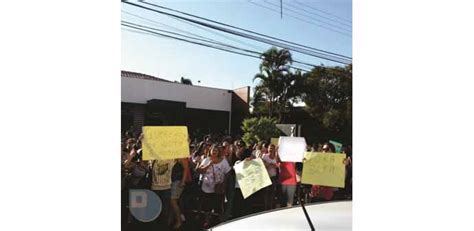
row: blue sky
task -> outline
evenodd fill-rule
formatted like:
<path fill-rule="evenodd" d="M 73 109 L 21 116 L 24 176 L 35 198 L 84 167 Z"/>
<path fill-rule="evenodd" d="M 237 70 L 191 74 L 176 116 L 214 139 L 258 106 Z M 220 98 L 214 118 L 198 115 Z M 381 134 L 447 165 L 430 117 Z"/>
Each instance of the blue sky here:
<path fill-rule="evenodd" d="M 207 1 L 203 0 L 167 1 L 149 0 L 148 2 L 171 8 L 279 38 L 336 53 L 352 57 L 352 38 L 315 25 L 319 24 L 326 27 L 337 28 L 333 25 L 348 28 L 342 24 L 352 24 L 339 18 L 352 20 L 352 0 L 326 0 L 322 1 L 284 0 L 284 11 L 283 19 L 280 18 L 279 9 L 280 0 L 221 0 Z M 260 60 L 169 39 L 134 33 L 122 28 L 122 70 L 135 71 L 170 80 L 179 80 L 181 76 L 191 79 L 195 85 L 229 89 L 233 89 L 244 86 L 254 86 L 257 82 L 252 81 L 253 77 L 258 71 Z M 219 32 L 230 38 L 242 41 L 246 44 L 239 43 L 187 24 L 172 18 L 122 3 L 122 20 L 128 21 L 157 28 L 174 31 L 174 29 L 162 25 L 170 26 L 244 48 L 262 51 L 269 49 L 270 45 Z M 332 66 L 340 64 L 301 54 L 292 52 L 294 59 L 311 63 Z M 139 15 L 163 24 L 155 24 L 133 16 L 124 12 Z M 252 4 L 252 2 L 275 10 L 274 11 Z M 341 18 L 325 14 L 330 13 Z M 331 22 L 327 18 L 337 20 Z M 306 7 L 296 2 L 303 3 Z"/>

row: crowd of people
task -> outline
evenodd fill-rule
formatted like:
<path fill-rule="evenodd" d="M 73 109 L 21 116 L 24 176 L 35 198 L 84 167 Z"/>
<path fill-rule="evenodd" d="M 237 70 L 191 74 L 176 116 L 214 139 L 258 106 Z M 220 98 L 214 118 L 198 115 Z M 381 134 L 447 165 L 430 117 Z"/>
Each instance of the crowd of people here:
<path fill-rule="evenodd" d="M 257 212 L 283 207 L 289 207 L 302 202 L 307 203 L 322 201 L 352 199 L 352 155 L 351 146 L 344 146 L 342 150 L 347 156 L 344 162 L 346 166 L 345 188 L 336 188 L 314 185 L 301 184 L 300 180 L 303 163 L 283 162 L 279 160 L 278 147 L 268 141 L 264 141 L 254 144 L 247 144 L 242 140 L 229 137 L 214 137 L 208 134 L 200 141 L 195 140 L 190 143 L 190 157 L 181 159 L 144 161 L 142 157 L 141 141 L 142 134 L 136 136 L 131 132 L 126 132 L 122 138 L 122 168 L 122 230 L 199 230 L 208 228 L 222 222 L 241 217 Z M 256 158 L 261 158 L 271 180 L 272 184 L 244 199 L 233 167 L 243 161 L 251 160 Z M 140 222 L 131 215 L 128 208 L 129 189 L 150 189 L 159 196 L 162 203 L 162 211 L 158 218 L 151 222 Z M 330 143 L 308 145 L 308 151 L 329 152 L 335 152 L 334 146 Z"/>

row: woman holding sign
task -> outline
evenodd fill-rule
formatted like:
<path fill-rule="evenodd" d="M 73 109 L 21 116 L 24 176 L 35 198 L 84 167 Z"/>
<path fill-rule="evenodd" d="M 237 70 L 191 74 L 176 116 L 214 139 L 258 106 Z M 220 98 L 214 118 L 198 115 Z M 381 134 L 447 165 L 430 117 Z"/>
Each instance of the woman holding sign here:
<path fill-rule="evenodd" d="M 235 217 L 234 204 L 235 194 L 236 176 L 233 168 L 229 173 L 227 178 L 226 187 L 226 197 L 227 201 L 225 205 L 225 210 L 223 216 L 221 217 L 221 221 L 225 221 L 232 217 Z M 245 142 L 241 140 L 236 140 L 235 143 L 229 143 L 228 153 L 227 160 L 230 166 L 234 166 L 237 161 L 241 159 L 242 154 L 246 148 Z"/>
<path fill-rule="evenodd" d="M 312 190 L 313 192 L 311 193 L 317 197 L 323 198 L 324 200 L 328 201 L 332 199 L 334 195 L 334 191 L 338 189 L 336 188 L 326 186 L 314 185 L 313 184 Z M 333 144 L 329 143 L 325 143 L 322 147 L 321 153 L 334 153 L 335 148 Z"/>
<path fill-rule="evenodd" d="M 240 186 L 237 180 L 235 182 L 235 190 L 234 194 L 235 196 L 234 201 L 233 212 L 234 218 L 236 218 L 244 216 L 250 214 L 251 210 L 251 199 L 249 198 L 244 199 Z M 244 145 L 243 148 L 239 154 L 238 158 L 240 158 L 235 162 L 234 167 L 239 164 L 239 163 L 243 161 L 247 161 L 252 159 L 252 151 L 249 149 L 245 149 Z M 246 144 L 243 142 L 239 143 L 242 144 Z"/>
<path fill-rule="evenodd" d="M 210 150 L 209 156 L 202 160 L 202 162 L 198 165 L 197 170 L 201 175 L 202 185 L 201 187 L 202 193 L 203 210 L 206 212 L 205 222 L 204 226 L 207 227 L 209 226 L 209 215 L 212 210 L 218 213 L 223 213 L 223 201 L 224 191 L 223 191 L 227 174 L 231 169 L 226 159 L 221 156 L 218 147 L 215 143 Z"/>

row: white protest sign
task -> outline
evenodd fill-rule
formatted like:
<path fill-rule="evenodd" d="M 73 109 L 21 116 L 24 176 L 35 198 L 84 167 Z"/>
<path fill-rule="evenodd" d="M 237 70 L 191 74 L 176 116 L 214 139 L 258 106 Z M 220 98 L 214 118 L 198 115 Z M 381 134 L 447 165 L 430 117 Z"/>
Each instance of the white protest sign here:
<path fill-rule="evenodd" d="M 304 158 L 304 154 L 306 151 L 306 142 L 304 138 L 305 137 L 290 137 L 282 136 L 279 138 L 279 142 L 278 153 L 281 161 L 288 162 L 302 162 L 303 158 Z"/>
<path fill-rule="evenodd" d="M 234 166 L 235 171 L 238 184 L 239 184 L 244 200 L 245 199 L 254 193 L 267 186 L 271 185 L 272 183 L 264 164 L 261 158 L 256 159 L 247 161 L 245 160 Z"/>

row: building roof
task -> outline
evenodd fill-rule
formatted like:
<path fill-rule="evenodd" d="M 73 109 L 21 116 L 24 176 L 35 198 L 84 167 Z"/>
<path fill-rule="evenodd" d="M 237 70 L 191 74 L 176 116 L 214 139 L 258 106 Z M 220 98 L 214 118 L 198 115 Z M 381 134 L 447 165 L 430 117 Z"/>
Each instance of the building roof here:
<path fill-rule="evenodd" d="M 159 78 L 149 75 L 135 72 L 127 71 L 122 70 L 121 73 L 121 77 L 135 78 L 138 79 L 154 80 L 156 81 L 173 82 L 168 80 Z"/>
<path fill-rule="evenodd" d="M 191 87 L 195 87 L 211 89 L 219 90 L 232 91 L 232 90 L 221 88 L 210 87 L 197 85 L 189 85 L 183 84 L 177 81 L 172 81 L 160 78 L 159 78 L 149 75 L 136 72 L 121 70 L 121 76 L 123 77 L 139 79 L 150 80 L 166 82 L 170 83 L 183 85 Z M 243 88 L 247 88 L 249 86 L 244 86 L 246 87 L 241 87 L 234 90 L 238 90 Z"/>

